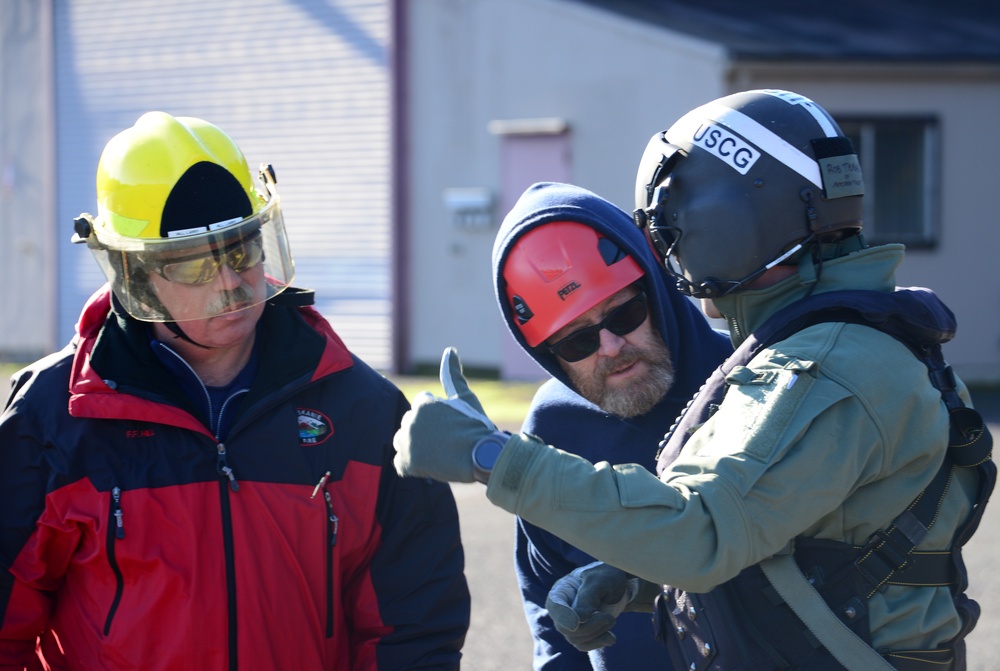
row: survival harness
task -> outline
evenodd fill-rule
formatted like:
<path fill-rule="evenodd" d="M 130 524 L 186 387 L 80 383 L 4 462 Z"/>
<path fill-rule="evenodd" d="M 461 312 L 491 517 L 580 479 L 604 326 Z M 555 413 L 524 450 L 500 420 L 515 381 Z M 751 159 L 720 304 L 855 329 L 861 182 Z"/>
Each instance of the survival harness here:
<path fill-rule="evenodd" d="M 940 345 L 954 337 L 955 321 L 952 312 L 928 289 L 912 288 L 888 292 L 849 290 L 819 294 L 788 306 L 771 317 L 744 342 L 709 379 L 662 441 L 657 471 L 662 473 L 677 457 L 688 438 L 720 404 L 727 389 L 726 377 L 736 366 L 745 366 L 762 349 L 816 323 L 831 322 L 862 324 L 890 334 L 908 347 L 927 367 L 931 381 L 939 391 L 951 417 L 948 451 L 932 483 L 885 529 L 875 532 L 863 547 L 835 541 L 800 538 L 794 542 L 794 562 L 837 619 L 866 644 L 859 647 L 868 655 L 871 642 L 867 600 L 888 585 L 949 586 L 963 623 L 962 631 L 941 650 L 877 651 L 897 671 L 963 671 L 965 667 L 965 636 L 975 627 L 981 608 L 964 593 L 969 581 L 960 550 L 977 528 L 996 480 L 996 467 L 991 458 L 992 438 L 979 413 L 965 406 L 957 394 L 954 374 L 944 360 Z M 675 668 L 696 671 L 758 671 L 776 669 L 841 670 L 848 667 L 819 640 L 830 636 L 808 618 L 799 618 L 774 587 L 760 564 L 744 569 L 738 576 L 705 594 L 692 594 L 668 586 L 655 603 L 656 630 L 669 648 Z M 949 552 L 923 552 L 916 550 L 935 519 L 955 468 L 976 468 L 980 476 L 978 496 L 968 520 L 957 530 Z"/>

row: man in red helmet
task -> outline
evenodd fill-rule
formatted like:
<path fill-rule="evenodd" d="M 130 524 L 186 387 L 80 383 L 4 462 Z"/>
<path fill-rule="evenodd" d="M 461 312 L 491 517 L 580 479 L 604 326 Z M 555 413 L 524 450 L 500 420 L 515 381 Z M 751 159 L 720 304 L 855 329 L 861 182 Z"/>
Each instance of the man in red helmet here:
<path fill-rule="evenodd" d="M 521 429 L 594 462 L 637 463 L 653 470 L 658 444 L 686 402 L 715 367 L 732 351 L 728 337 L 713 330 L 693 302 L 679 294 L 652 252 L 643 235 L 624 211 L 585 189 L 565 184 L 539 183 L 527 189 L 504 220 L 494 244 L 493 261 L 496 295 L 503 318 L 516 342 L 553 377 L 538 390 Z M 573 647 L 554 627 L 544 602 L 556 579 L 595 560 L 592 556 L 518 516 L 516 532 L 515 563 L 526 614 L 535 642 L 535 670 L 551 671 L 602 669 L 670 669 L 666 648 L 654 638 L 647 613 L 624 613 L 613 630 L 619 644 L 586 653 Z"/>

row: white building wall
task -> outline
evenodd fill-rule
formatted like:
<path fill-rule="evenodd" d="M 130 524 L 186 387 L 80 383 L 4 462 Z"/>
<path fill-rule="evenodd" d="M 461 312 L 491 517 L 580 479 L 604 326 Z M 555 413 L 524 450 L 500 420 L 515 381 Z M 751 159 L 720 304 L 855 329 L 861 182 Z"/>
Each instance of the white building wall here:
<path fill-rule="evenodd" d="M 819 102 L 834 115 L 926 116 L 938 119 L 940 138 L 938 243 L 934 249 L 910 249 L 896 277 L 900 286 L 923 286 L 933 289 L 954 311 L 958 324 L 957 337 L 944 348 L 947 360 L 967 383 L 1000 383 L 1000 281 L 997 274 L 1000 233 L 994 201 L 999 174 L 995 159 L 1000 153 L 1000 137 L 992 130 L 1000 104 L 1000 69 L 935 66 L 914 68 L 831 68 L 794 72 L 778 69 L 769 75 L 762 72 L 739 79 L 739 88 L 775 87 L 792 89 Z"/>
<path fill-rule="evenodd" d="M 434 364 L 444 346 L 456 345 L 468 365 L 496 368 L 505 332 L 493 299 L 490 256 L 495 229 L 506 212 L 494 210 L 494 225 L 486 231 L 462 231 L 450 224 L 441 193 L 447 187 L 498 187 L 499 140 L 485 129 L 491 120 L 561 118 L 568 122 L 572 149 L 572 181 L 593 190 L 631 211 L 636 163 L 649 137 L 695 106 L 732 91 L 764 87 L 786 88 L 811 96 L 836 115 L 916 114 L 937 116 L 941 130 L 940 239 L 936 249 L 910 251 L 898 275 L 899 284 L 933 287 L 956 313 L 960 330 L 945 352 L 957 372 L 972 383 L 995 383 L 1000 380 L 1000 284 L 993 272 L 1000 236 L 992 205 L 1000 138 L 990 131 L 1000 97 L 998 69 L 946 65 L 911 67 L 853 66 L 849 64 L 732 63 L 717 45 L 564 0 L 424 0 L 411 5 L 408 60 L 411 85 L 411 171 L 410 349 L 414 363 Z"/>
<path fill-rule="evenodd" d="M 572 179 L 631 212 L 637 162 L 649 138 L 691 107 L 694 101 L 711 99 L 723 94 L 725 59 L 721 51 L 712 45 L 563 0 L 423 0 L 409 4 L 408 63 L 410 98 L 411 252 L 409 282 L 411 359 L 418 364 L 435 365 L 444 346 L 456 345 L 466 366 L 497 368 L 503 339 L 509 337 L 499 315 L 492 288 L 491 251 L 496 230 L 505 213 L 496 207 L 492 226 L 483 231 L 463 231 L 452 224 L 443 200 L 444 189 L 456 187 L 488 187 L 496 195 L 500 180 L 500 139 L 486 129 L 493 120 L 562 118 L 570 125 Z"/>

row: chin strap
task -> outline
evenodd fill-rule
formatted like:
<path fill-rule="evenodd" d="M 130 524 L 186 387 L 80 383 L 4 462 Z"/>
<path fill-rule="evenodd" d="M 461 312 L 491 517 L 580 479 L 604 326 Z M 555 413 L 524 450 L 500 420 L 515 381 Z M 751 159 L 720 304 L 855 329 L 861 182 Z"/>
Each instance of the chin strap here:
<path fill-rule="evenodd" d="M 203 345 L 195 341 L 186 334 L 177 322 L 173 321 L 163 322 L 166 328 L 172 332 L 177 337 L 185 341 L 203 349 L 212 349 L 211 347 Z"/>
<path fill-rule="evenodd" d="M 176 321 L 164 321 L 162 322 L 176 337 L 203 349 L 212 349 L 212 348 L 201 344 L 195 341 L 186 334 Z M 115 293 L 111 291 L 111 300 L 112 310 L 121 318 L 129 320 L 136 320 L 128 312 Z M 163 311 L 169 315 L 164 307 Z"/>

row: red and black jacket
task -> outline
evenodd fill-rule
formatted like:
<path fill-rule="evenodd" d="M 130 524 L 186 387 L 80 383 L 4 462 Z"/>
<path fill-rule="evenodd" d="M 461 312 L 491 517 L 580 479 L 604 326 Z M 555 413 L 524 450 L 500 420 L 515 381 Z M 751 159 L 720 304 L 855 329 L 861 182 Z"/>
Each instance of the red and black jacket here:
<path fill-rule="evenodd" d="M 422 479 L 399 479 L 392 466 L 392 437 L 408 404 L 398 389 L 348 351 L 326 321 L 301 298 L 306 294 L 291 289 L 266 307 L 257 330 L 259 367 L 223 444 L 208 429 L 199 407 L 153 354 L 145 325 L 111 311 L 109 293 L 102 289 L 85 308 L 72 344 L 15 375 L 14 390 L 0 421 L 0 669 L 59 669 L 437 669 L 457 669 L 471 609 L 456 509 L 449 486 Z"/>

